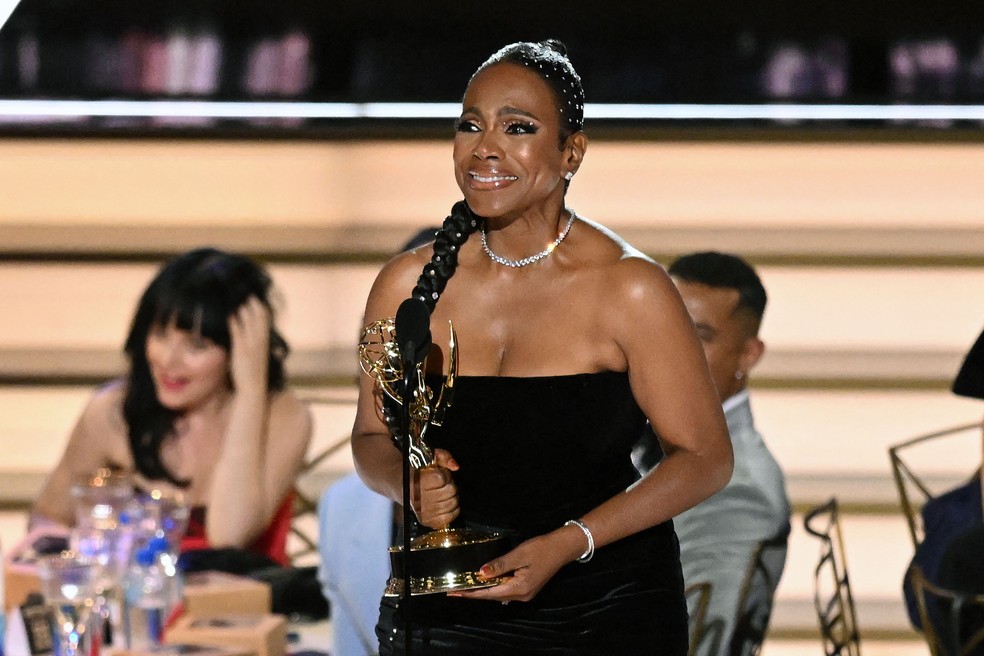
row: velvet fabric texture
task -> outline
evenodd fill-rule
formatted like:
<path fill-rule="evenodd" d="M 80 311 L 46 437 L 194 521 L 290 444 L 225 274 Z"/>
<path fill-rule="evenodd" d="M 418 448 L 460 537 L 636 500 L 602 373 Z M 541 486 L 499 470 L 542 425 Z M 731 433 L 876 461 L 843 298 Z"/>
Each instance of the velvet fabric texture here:
<path fill-rule="evenodd" d="M 447 449 L 461 466 L 455 475 L 465 525 L 495 528 L 516 543 L 560 527 L 566 520 L 579 517 L 639 479 L 629 455 L 645 424 L 645 417 L 634 400 L 626 373 L 600 373 L 545 377 L 458 377 L 453 400 L 441 427 L 430 426 L 426 438 L 431 446 Z M 544 654 L 587 655 L 651 654 L 682 655 L 687 651 L 687 619 L 678 543 L 670 521 L 598 549 L 590 563 L 569 563 L 556 574 L 532 601 L 503 604 L 435 595 L 414 597 L 409 604 L 413 654 Z M 398 599 L 383 599 L 377 634 L 382 655 L 403 653 L 403 610 Z M 435 390 L 442 380 L 429 377 L 428 384 Z"/>

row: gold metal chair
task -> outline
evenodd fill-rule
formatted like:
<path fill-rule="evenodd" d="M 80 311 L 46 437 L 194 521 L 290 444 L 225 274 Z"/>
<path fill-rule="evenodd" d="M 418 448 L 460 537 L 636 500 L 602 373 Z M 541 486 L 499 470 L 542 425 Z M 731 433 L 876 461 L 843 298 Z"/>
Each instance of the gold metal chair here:
<path fill-rule="evenodd" d="M 979 656 L 984 654 L 984 595 L 963 593 L 943 588 L 928 581 L 918 565 L 912 565 L 907 573 L 915 593 L 924 636 L 933 656 Z"/>
<path fill-rule="evenodd" d="M 759 543 L 754 551 L 740 592 L 736 619 L 730 645 L 730 654 L 741 656 L 757 656 L 761 651 L 773 610 L 774 592 L 778 585 L 773 572 L 781 571 L 785 560 L 788 537 L 788 532 Z"/>
<path fill-rule="evenodd" d="M 696 598 L 696 610 L 690 631 L 690 646 L 688 652 L 688 656 L 695 656 L 697 647 L 701 642 L 704 635 L 706 618 L 712 590 L 712 585 L 708 582 L 700 582 L 692 584 L 686 588 L 685 595 L 688 601 L 688 607 L 691 599 Z"/>
<path fill-rule="evenodd" d="M 834 497 L 825 503 L 811 510 L 804 518 L 804 526 L 807 532 L 820 540 L 820 554 L 814 573 L 814 602 L 826 656 L 860 656 L 860 642 L 854 602 L 848 575 L 837 501 Z"/>
<path fill-rule="evenodd" d="M 924 536 L 921 513 L 922 507 L 939 493 L 932 490 L 926 475 L 917 473 L 917 468 L 905 452 L 930 441 L 973 433 L 979 436 L 982 425 L 978 422 L 955 426 L 931 433 L 918 436 L 895 445 L 889 448 L 889 454 L 902 512 L 905 517 L 914 548 L 920 544 Z M 980 461 L 979 440 L 972 457 L 968 462 Z"/>

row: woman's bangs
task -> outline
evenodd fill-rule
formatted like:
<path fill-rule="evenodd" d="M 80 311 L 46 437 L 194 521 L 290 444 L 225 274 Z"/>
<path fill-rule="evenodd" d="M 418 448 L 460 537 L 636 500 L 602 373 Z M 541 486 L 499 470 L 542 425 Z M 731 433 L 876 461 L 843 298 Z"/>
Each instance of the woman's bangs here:
<path fill-rule="evenodd" d="M 160 326 L 173 325 L 177 328 L 203 337 L 225 348 L 229 347 L 228 316 L 219 309 L 224 304 L 215 299 L 196 298 L 190 295 L 174 296 L 161 300 L 155 316 L 154 324 Z"/>

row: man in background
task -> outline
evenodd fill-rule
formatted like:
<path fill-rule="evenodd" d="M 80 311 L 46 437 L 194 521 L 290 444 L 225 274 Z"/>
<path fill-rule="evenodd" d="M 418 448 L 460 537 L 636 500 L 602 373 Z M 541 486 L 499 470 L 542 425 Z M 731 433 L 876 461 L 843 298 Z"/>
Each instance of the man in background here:
<path fill-rule="evenodd" d="M 699 595 L 687 594 L 692 636 L 695 628 L 701 629 L 696 637 L 696 655 L 711 656 L 750 653 L 764 637 L 772 610 L 772 600 L 785 563 L 790 513 L 783 473 L 753 424 L 748 387 L 750 373 L 766 349 L 758 334 L 768 297 L 757 273 L 747 262 L 737 256 L 715 252 L 699 252 L 680 257 L 668 269 L 696 326 L 726 417 L 734 451 L 734 472 L 730 483 L 717 494 L 673 519 L 680 546 L 685 586 L 710 583 L 709 605 L 701 627 L 697 627 Z M 651 455 L 658 447 L 649 436 L 650 446 L 637 448 L 635 461 L 645 469 L 659 457 Z"/>

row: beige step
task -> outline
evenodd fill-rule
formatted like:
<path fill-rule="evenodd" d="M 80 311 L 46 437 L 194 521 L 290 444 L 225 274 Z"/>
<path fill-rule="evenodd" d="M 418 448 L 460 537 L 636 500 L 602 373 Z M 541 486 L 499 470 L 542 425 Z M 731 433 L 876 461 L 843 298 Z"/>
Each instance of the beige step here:
<path fill-rule="evenodd" d="M 842 268 L 763 266 L 759 270 L 770 297 L 761 336 L 774 349 L 820 349 L 828 351 L 877 347 L 888 352 L 912 349 L 962 354 L 984 326 L 984 267 L 846 267 Z M 158 269 L 157 263 L 71 262 L 6 263 L 0 264 L 0 293 L 15 320 L 0 324 L 0 346 L 114 346 L 122 342 L 138 297 Z M 268 266 L 281 296 L 280 325 L 296 347 L 303 348 L 350 342 L 359 331 L 365 299 L 380 265 L 375 263 L 331 265 L 274 263 Z"/>
<path fill-rule="evenodd" d="M 44 140 L 4 140 L 0 149 L 0 177 L 7 187 L 0 222 L 7 225 L 71 225 L 76 222 L 107 226 L 191 226 L 195 225 L 286 226 L 417 225 L 442 218 L 459 194 L 451 172 L 451 139 L 440 140 L 374 141 Z M 979 229 L 984 206 L 977 178 L 984 162 L 984 143 L 678 142 L 663 140 L 644 142 L 599 141 L 591 144 L 570 192 L 570 203 L 583 214 L 615 227 L 645 226 L 766 227 L 918 228 L 931 223 L 943 227 Z"/>
<path fill-rule="evenodd" d="M 866 656 L 929 656 L 929 650 L 927 646 L 921 639 L 914 636 L 908 640 L 890 639 L 867 639 L 862 635 L 861 651 Z M 788 639 L 768 637 L 763 645 L 762 656 L 816 656 L 824 654 L 823 648 L 820 642 L 819 633 L 815 639 Z"/>
<path fill-rule="evenodd" d="M 209 243 L 244 252 L 310 259 L 380 257 L 392 252 L 419 227 L 439 223 L 460 194 L 451 177 L 449 141 L 253 141 L 9 140 L 0 142 L 0 170 L 7 192 L 0 213 L 0 255 L 47 258 L 54 254 L 117 258 L 155 256 Z M 767 262 L 983 263 L 984 228 L 979 221 L 984 204 L 977 189 L 977 176 L 984 158 L 984 144 L 894 143 L 622 142 L 593 142 L 568 199 L 581 214 L 601 221 L 650 254 L 665 257 L 701 248 L 734 250 Z"/>
<path fill-rule="evenodd" d="M 334 226 L 299 226 L 286 224 L 236 225 L 151 225 L 133 224 L 108 226 L 84 221 L 49 223 L 0 223 L 0 256 L 8 260 L 47 260 L 63 258 L 118 260 L 156 259 L 206 244 L 261 257 L 304 262 L 384 260 L 424 226 L 439 226 L 449 209 L 445 208 L 402 226 L 359 223 Z M 782 264 L 962 266 L 983 264 L 984 228 L 933 224 L 909 227 L 796 225 L 781 227 L 749 225 L 688 223 L 684 225 L 623 222 L 616 218 L 605 223 L 632 245 L 659 260 L 668 260 L 683 253 L 709 249 L 742 253 L 758 263 Z"/>
<path fill-rule="evenodd" d="M 897 500 L 887 449 L 914 436 L 957 425 L 979 422 L 983 411 L 979 403 L 941 391 L 883 390 L 799 390 L 753 389 L 752 404 L 759 430 L 786 473 L 791 497 L 798 505 L 819 503 L 840 489 L 846 502 L 878 508 L 894 508 Z M 93 388 L 87 385 L 65 386 L 0 386 L 0 448 L 6 454 L 1 472 L 45 472 L 52 466 L 61 453 L 70 430 Z M 969 430 L 962 434 L 909 452 L 918 472 L 929 476 L 932 483 L 943 490 L 968 477 L 975 458 L 980 458 L 981 440 L 979 431 Z M 349 433 L 354 417 L 355 388 L 351 385 L 320 389 L 303 387 L 298 391 L 307 398 L 324 400 L 313 404 L 317 433 L 311 452 L 315 454 Z M 332 475 L 351 469 L 349 459 L 324 464 Z"/>
<path fill-rule="evenodd" d="M 898 351 L 802 349 L 790 350 L 772 349 L 757 369 L 756 386 L 765 389 L 908 389 L 947 390 L 962 355 L 955 351 Z M 125 359 L 119 348 L 107 347 L 97 348 L 39 347 L 0 348 L 0 381 L 6 384 L 98 384 L 120 375 L 125 369 Z M 298 385 L 350 385 L 359 374 L 355 347 L 349 343 L 321 348 L 293 349 L 285 365 L 290 379 Z"/>
<path fill-rule="evenodd" d="M 788 474 L 836 474 L 847 477 L 890 473 L 887 448 L 910 438 L 952 426 L 980 422 L 984 411 L 984 403 L 955 396 L 946 391 L 872 390 L 771 390 L 753 390 L 751 400 L 757 425 L 766 442 Z M 964 477 L 973 468 L 974 456 L 981 457 L 981 436 L 979 431 L 968 431 L 959 437 L 927 446 L 933 453 L 921 453 L 921 468 L 937 475 Z"/>
<path fill-rule="evenodd" d="M 73 263 L 54 262 L 50 263 L 0 263 L 0 294 L 12 319 L 0 324 L 0 347 L 56 347 L 118 349 L 124 340 L 138 299 L 159 268 L 155 263 Z M 277 289 L 278 323 L 293 347 L 301 349 L 356 342 L 362 323 L 361 316 L 368 292 L 379 266 L 374 264 L 334 266 L 276 264 L 269 267 Z"/>
<path fill-rule="evenodd" d="M 917 267 L 865 267 L 851 268 L 764 266 L 760 269 L 771 299 L 761 334 L 769 346 L 757 375 L 762 384 L 789 381 L 805 387 L 811 379 L 831 381 L 843 380 L 892 381 L 941 386 L 953 376 L 964 352 L 984 324 L 979 308 L 984 306 L 984 267 L 951 267 L 936 269 Z M 80 379 L 90 370 L 93 379 L 115 374 L 123 364 L 118 349 L 125 336 L 137 298 L 158 267 L 150 262 L 8 262 L 0 264 L 0 294 L 12 319 L 0 324 L 0 376 L 23 379 L 50 375 Z M 361 329 L 363 304 L 379 264 L 326 264 L 272 263 L 270 269 L 280 293 L 280 324 L 297 355 L 288 364 L 305 379 L 350 379 L 356 373 L 352 347 Z"/>

